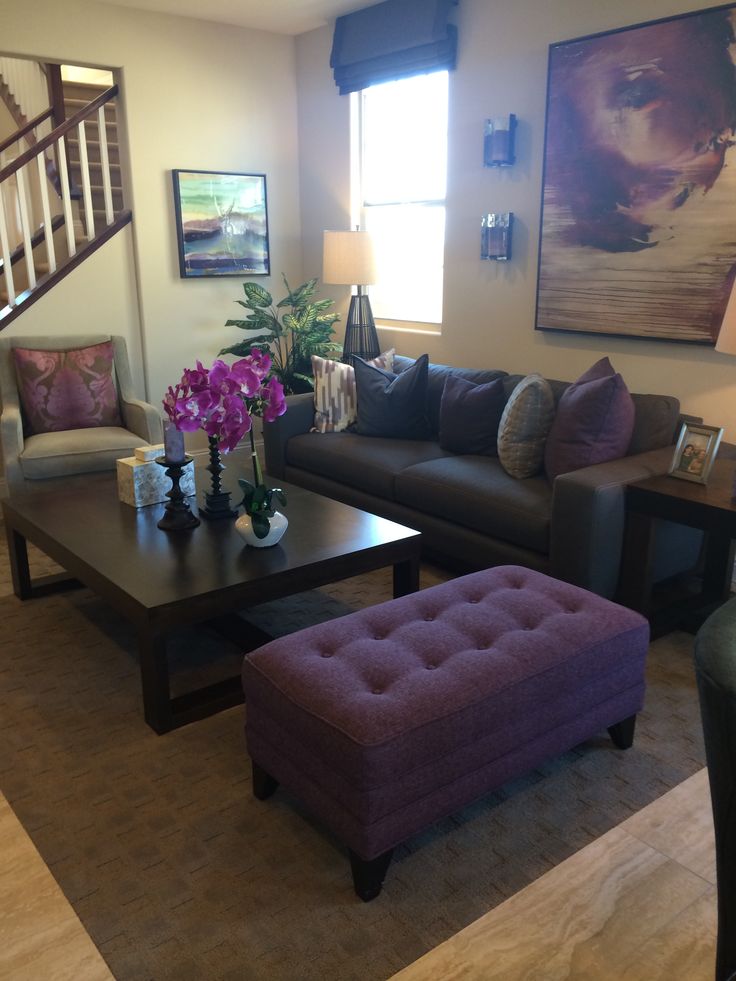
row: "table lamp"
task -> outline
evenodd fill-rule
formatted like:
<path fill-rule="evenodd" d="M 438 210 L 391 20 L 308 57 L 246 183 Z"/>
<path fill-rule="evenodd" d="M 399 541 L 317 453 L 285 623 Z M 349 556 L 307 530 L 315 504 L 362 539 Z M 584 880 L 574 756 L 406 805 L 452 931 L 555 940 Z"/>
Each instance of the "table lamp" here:
<path fill-rule="evenodd" d="M 338 231 L 324 230 L 323 283 L 356 286 L 357 292 L 352 294 L 347 317 L 342 360 L 350 364 L 356 355 L 366 360 L 378 357 L 380 348 L 366 287 L 376 281 L 376 272 L 372 239 L 367 231 Z"/>

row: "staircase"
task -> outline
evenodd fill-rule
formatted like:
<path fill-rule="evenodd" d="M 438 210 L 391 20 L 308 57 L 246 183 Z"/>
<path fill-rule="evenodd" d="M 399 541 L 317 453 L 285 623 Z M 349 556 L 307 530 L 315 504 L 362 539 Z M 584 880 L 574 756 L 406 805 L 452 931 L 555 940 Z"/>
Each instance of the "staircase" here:
<path fill-rule="evenodd" d="M 90 175 L 92 206 L 95 226 L 105 225 L 104 192 L 98 119 L 93 117 L 85 127 L 87 160 Z M 118 99 L 114 98 L 105 104 L 105 125 L 107 144 L 109 173 L 114 212 L 123 210 L 123 197 L 116 111 Z M 83 109 L 107 90 L 102 86 L 73 82 L 63 82 L 65 117 L 70 118 Z M 67 139 L 69 174 L 72 187 L 82 188 L 82 166 L 79 136 L 75 131 Z M 80 215 L 84 218 L 84 200 L 80 202 Z"/>
<path fill-rule="evenodd" d="M 77 83 L 63 83 L 63 110 L 59 100 L 0 144 L 0 331 L 132 219 L 124 204 L 116 112 L 117 87 L 105 88 Z M 25 117 L 18 98 L 0 73 L 0 98 L 14 101 L 17 121 Z M 58 123 L 49 133 L 50 119 Z M 38 122 L 45 124 L 45 136 Z"/>

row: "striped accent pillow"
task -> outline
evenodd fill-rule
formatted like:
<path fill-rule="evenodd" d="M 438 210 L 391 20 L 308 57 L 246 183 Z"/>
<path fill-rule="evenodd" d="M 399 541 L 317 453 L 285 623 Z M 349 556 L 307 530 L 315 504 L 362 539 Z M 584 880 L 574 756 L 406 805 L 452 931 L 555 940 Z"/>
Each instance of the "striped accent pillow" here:
<path fill-rule="evenodd" d="M 354 367 L 343 362 L 326 359 L 313 355 L 311 359 L 314 379 L 315 420 L 313 430 L 323 433 L 343 431 L 357 421 L 357 400 Z M 393 371 L 394 348 L 366 363 L 389 371 Z"/>

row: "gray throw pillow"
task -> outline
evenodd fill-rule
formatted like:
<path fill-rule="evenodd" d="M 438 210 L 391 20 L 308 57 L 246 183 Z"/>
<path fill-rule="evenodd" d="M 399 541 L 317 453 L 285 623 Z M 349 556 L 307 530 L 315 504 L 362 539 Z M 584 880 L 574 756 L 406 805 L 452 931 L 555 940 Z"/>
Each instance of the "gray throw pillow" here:
<path fill-rule="evenodd" d="M 504 408 L 498 431 L 498 456 L 503 467 L 512 477 L 523 478 L 532 476 L 542 470 L 546 440 L 553 421 L 555 408 L 553 392 L 548 382 L 538 374 L 532 374 L 527 376 L 516 386 Z"/>
<path fill-rule="evenodd" d="M 361 435 L 421 440 L 428 439 L 427 398 L 428 355 L 424 354 L 418 358 L 412 367 L 398 375 L 371 365 L 356 357 L 354 361 L 357 396 L 357 433 Z"/>

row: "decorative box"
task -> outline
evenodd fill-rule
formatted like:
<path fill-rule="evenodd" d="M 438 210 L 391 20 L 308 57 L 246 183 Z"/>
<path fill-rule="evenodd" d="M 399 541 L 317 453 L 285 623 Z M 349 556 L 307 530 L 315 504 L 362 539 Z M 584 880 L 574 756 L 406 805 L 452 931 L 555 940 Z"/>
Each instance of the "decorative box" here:
<path fill-rule="evenodd" d="M 172 485 L 164 467 L 152 461 L 142 461 L 135 456 L 116 460 L 119 500 L 136 508 L 163 502 L 167 500 L 166 496 Z M 185 496 L 195 495 L 194 461 L 183 466 L 180 488 Z M 156 447 L 159 451 L 156 455 L 162 455 L 163 447 Z M 153 447 L 144 447 L 143 450 L 148 451 Z"/>

